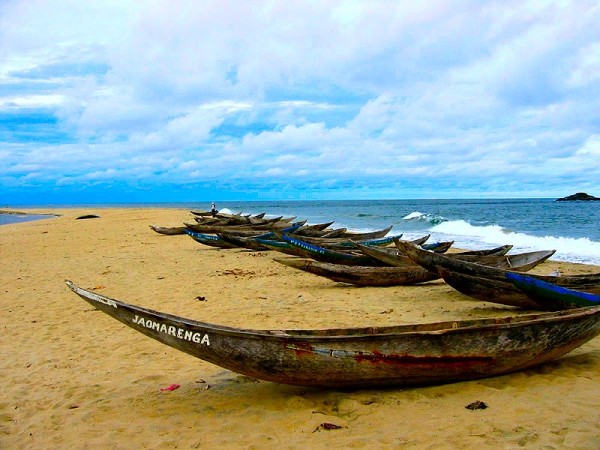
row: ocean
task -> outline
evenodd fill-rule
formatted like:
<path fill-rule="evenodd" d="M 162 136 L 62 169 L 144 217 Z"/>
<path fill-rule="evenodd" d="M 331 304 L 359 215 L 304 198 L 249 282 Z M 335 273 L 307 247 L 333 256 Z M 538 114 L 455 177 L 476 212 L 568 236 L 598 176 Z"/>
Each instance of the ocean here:
<path fill-rule="evenodd" d="M 391 234 L 410 239 L 431 234 L 429 242 L 453 240 L 455 247 L 470 249 L 487 248 L 505 244 L 514 244 L 511 253 L 529 251 L 555 249 L 556 253 L 551 259 L 600 265 L 600 202 L 557 202 L 553 199 L 462 199 L 454 200 L 293 201 L 220 202 L 216 205 L 222 212 L 253 214 L 264 212 L 269 216 L 297 216 L 298 220 L 306 219 L 310 223 L 335 222 L 331 227 L 345 227 L 354 231 L 371 231 L 394 225 Z M 210 202 L 197 203 L 157 203 L 117 205 L 71 205 L 79 207 L 172 207 L 205 210 L 210 209 Z M 0 214 L 0 225 L 7 215 Z M 15 217 L 10 217 L 11 221 L 20 221 Z M 68 205 L 55 205 L 64 209 Z"/>

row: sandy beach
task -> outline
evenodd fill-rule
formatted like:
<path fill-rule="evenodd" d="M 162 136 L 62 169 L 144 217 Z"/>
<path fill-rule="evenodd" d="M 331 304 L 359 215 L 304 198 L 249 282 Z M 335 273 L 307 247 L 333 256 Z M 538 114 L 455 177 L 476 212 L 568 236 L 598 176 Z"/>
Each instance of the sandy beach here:
<path fill-rule="evenodd" d="M 428 387 L 344 391 L 296 387 L 254 380 L 202 361 L 158 343 L 96 311 L 65 287 L 64 279 L 128 303 L 207 322 L 251 328 L 314 328 L 387 325 L 509 315 L 517 310 L 468 299 L 439 281 L 409 287 L 363 288 L 342 285 L 275 263 L 276 253 L 215 249 L 200 245 L 187 236 L 163 236 L 152 231 L 148 225 L 179 226 L 192 216 L 184 209 L 85 209 L 26 210 L 31 213 L 53 213 L 60 216 L 37 221 L 0 226 L 1 337 L 0 449 L 109 448 L 261 448 L 570 448 L 577 449 L 600 448 L 600 390 L 597 385 L 600 372 L 600 337 L 593 340 L 560 359 L 522 372 L 480 380 Z M 594 273 L 599 267 L 548 261 L 533 272 Z M 488 409 L 470 410 L 464 407 L 475 401 L 486 402 Z M 88 213 L 100 218 L 75 220 Z M 173 391 L 160 390 L 173 384 L 181 386 Z"/>

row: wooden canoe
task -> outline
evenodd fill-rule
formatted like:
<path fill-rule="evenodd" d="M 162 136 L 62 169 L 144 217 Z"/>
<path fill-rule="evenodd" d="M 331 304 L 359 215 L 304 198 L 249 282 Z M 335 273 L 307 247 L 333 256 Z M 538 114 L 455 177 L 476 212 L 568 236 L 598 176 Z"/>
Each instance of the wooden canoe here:
<path fill-rule="evenodd" d="M 333 250 L 319 246 L 311 244 L 302 240 L 284 234 L 282 238 L 284 242 L 288 243 L 290 246 L 289 250 L 297 256 L 314 259 L 318 261 L 336 264 L 352 265 L 375 266 L 386 265 L 380 261 L 365 254 L 358 252 Z"/>
<path fill-rule="evenodd" d="M 556 310 L 583 307 L 596 306 L 600 306 L 600 295 L 595 293 L 575 290 L 556 285 L 536 278 L 517 273 L 507 272 L 505 275 L 510 282 L 523 291 L 530 297 L 539 304 L 548 305 L 548 307 Z M 600 294 L 600 289 L 596 290 Z"/>
<path fill-rule="evenodd" d="M 302 241 L 315 245 L 330 249 L 343 251 L 356 250 L 356 243 L 369 246 L 383 247 L 392 244 L 394 238 L 400 236 L 389 236 L 387 237 L 358 240 L 350 240 L 346 238 L 334 238 L 312 237 L 302 237 Z M 294 233 L 287 233 L 290 234 Z"/>
<path fill-rule="evenodd" d="M 217 248 L 226 249 L 236 248 L 237 246 L 231 243 L 224 240 L 218 236 L 209 234 L 198 233 L 190 230 L 186 230 L 186 234 L 188 234 L 192 239 L 201 244 Z"/>
<path fill-rule="evenodd" d="M 506 279 L 506 274 L 510 272 L 504 269 L 487 268 L 483 272 L 477 264 L 473 266 L 464 266 L 462 271 L 454 270 L 438 266 L 438 273 L 447 284 L 463 294 L 481 301 L 485 301 L 529 309 L 544 310 L 551 310 L 563 309 L 555 304 L 536 300 L 526 294 Z M 526 274 L 530 277 L 574 290 L 600 294 L 600 274 L 595 274 L 564 276 Z"/>
<path fill-rule="evenodd" d="M 381 286 L 412 285 L 438 279 L 442 276 L 437 272 L 432 272 L 412 262 L 407 264 L 400 264 L 392 267 L 362 266 L 323 263 L 318 261 L 295 258 L 276 259 L 279 263 L 317 275 L 325 277 L 337 282 L 341 282 L 364 286 Z M 475 261 L 493 266 L 502 267 L 507 266 L 507 261 L 511 261 L 513 269 L 519 269 L 520 265 L 527 266 L 532 263 L 527 253 L 508 256 L 480 256 L 455 254 L 455 258 L 470 258 Z M 527 306 L 521 303 L 511 306 Z"/>
<path fill-rule="evenodd" d="M 223 326 L 188 319 L 125 303 L 76 286 L 70 281 L 66 281 L 68 287 L 91 305 L 139 332 L 185 353 L 249 377 L 285 384 L 333 388 L 436 384 L 483 378 L 526 369 L 557 358 L 580 346 L 600 334 L 600 306 L 563 311 L 492 318 L 397 326 L 312 330 L 256 330 Z"/>
<path fill-rule="evenodd" d="M 419 266 L 415 265 L 400 267 L 392 267 L 384 266 L 380 267 L 372 266 L 362 266 L 335 264 L 319 262 L 312 259 L 294 258 L 274 258 L 274 260 L 284 265 L 329 279 L 336 282 L 346 283 L 361 286 L 376 286 L 380 287 L 387 286 L 412 285 L 441 278 L 439 276 Z"/>
<path fill-rule="evenodd" d="M 322 232 L 335 222 L 333 221 L 329 222 L 316 224 L 305 225 L 297 230 L 294 234 L 301 236 L 322 236 L 323 234 Z"/>
<path fill-rule="evenodd" d="M 453 256 L 440 254 L 424 250 L 410 243 L 403 241 L 396 241 L 395 243 L 400 253 L 407 256 L 416 263 L 433 272 L 437 272 L 437 267 L 458 271 L 470 271 L 471 274 L 476 275 L 484 273 L 498 273 L 488 264 L 475 264 L 462 258 L 458 258 L 455 253 Z M 540 264 L 554 254 L 556 250 L 550 250 L 546 251 L 528 252 L 519 254 L 519 271 L 527 271 Z M 505 256 L 498 257 L 505 258 L 506 264 L 502 265 L 494 264 L 496 268 L 503 268 L 508 269 L 515 268 L 515 264 L 510 256 Z M 484 258 L 498 258 L 493 256 L 488 256 Z"/>
<path fill-rule="evenodd" d="M 417 262 L 422 261 L 424 268 L 433 268 L 444 280 L 450 286 L 463 294 L 478 300 L 529 309 L 544 310 L 557 310 L 557 305 L 550 303 L 543 303 L 536 301 L 519 289 L 506 279 L 506 272 L 513 272 L 506 267 L 500 268 L 465 260 L 458 260 L 455 255 L 438 255 L 433 257 L 435 263 L 430 259 L 431 255 L 423 255 L 424 259 L 418 260 L 416 253 L 412 255 Z M 531 277 L 574 290 L 591 292 L 600 294 L 600 273 L 593 274 L 566 276 L 527 274 Z M 527 270 L 526 266 L 517 270 Z"/>
<path fill-rule="evenodd" d="M 333 238 L 338 238 L 344 234 L 347 230 L 347 228 L 338 228 L 334 229 L 327 229 L 313 233 L 314 237 Z M 302 236 L 302 240 L 304 237 L 306 236 Z"/>
<path fill-rule="evenodd" d="M 514 246 L 509 244 L 508 245 L 504 245 L 497 247 L 489 249 L 472 250 L 466 251 L 461 251 L 460 254 L 464 255 L 487 256 L 499 256 L 506 255 Z"/>
<path fill-rule="evenodd" d="M 459 272 L 440 267 L 438 267 L 438 273 L 447 284 L 459 292 L 471 298 L 482 301 L 532 310 L 552 310 L 552 308 L 547 308 L 532 299 L 505 279 L 497 279 L 473 275 L 467 273 Z M 499 269 L 498 273 L 504 274 L 506 271 Z"/>
<path fill-rule="evenodd" d="M 408 240 L 408 241 L 416 245 L 421 245 L 425 243 L 430 237 L 432 235 L 428 234 L 426 235 L 416 239 Z"/>
<path fill-rule="evenodd" d="M 287 242 L 277 240 L 273 240 L 260 238 L 256 238 L 256 241 L 270 250 L 274 250 L 290 256 L 299 256 L 298 253 L 293 246 L 292 246 Z"/>
<path fill-rule="evenodd" d="M 233 234 L 225 233 L 217 233 L 216 235 L 221 239 L 226 242 L 230 243 L 232 246 L 257 251 L 269 250 L 269 249 L 256 240 L 255 237 L 245 237 L 237 236 Z M 259 237 L 268 238 L 268 236 L 264 234 Z"/>
<path fill-rule="evenodd" d="M 196 232 L 203 233 L 213 234 L 221 232 L 226 232 L 235 234 L 258 231 L 265 232 L 280 229 L 271 223 L 267 223 L 258 225 L 245 224 L 235 225 L 207 225 L 195 224 L 184 221 L 184 225 L 189 229 Z M 285 223 L 285 228 L 289 227 L 291 224 Z"/>
<path fill-rule="evenodd" d="M 377 239 L 385 237 L 390 231 L 393 227 L 393 225 L 392 225 L 380 230 L 369 232 L 348 232 L 343 233 L 340 237 L 353 240 L 358 240 Z"/>
<path fill-rule="evenodd" d="M 186 227 L 185 226 L 177 227 L 165 227 L 153 225 L 150 225 L 150 228 L 154 231 L 160 234 L 167 235 L 181 235 L 185 234 Z"/>
<path fill-rule="evenodd" d="M 454 241 L 443 241 L 445 242 L 425 243 L 420 245 L 421 248 L 437 253 L 444 253 L 448 251 L 454 243 Z M 396 242 L 396 239 L 394 239 L 394 242 Z"/>
<path fill-rule="evenodd" d="M 462 252 L 440 255 L 442 258 L 431 257 L 437 263 L 442 264 L 441 261 L 445 261 L 449 258 L 453 260 L 465 261 L 487 266 L 525 271 L 529 270 L 544 261 L 553 254 L 553 251 L 544 251 L 540 252 L 529 252 L 512 255 L 505 255 L 501 256 L 491 255 L 479 255 L 473 252 L 463 253 Z M 418 265 L 437 274 L 437 265 L 430 263 L 429 259 L 432 252 L 421 250 L 423 259 L 427 262 L 422 264 L 411 257 L 398 248 L 399 245 L 404 245 L 406 241 L 402 244 L 396 244 L 396 248 L 380 248 L 366 247 L 359 245 L 357 246 L 362 252 L 380 260 L 389 265 L 402 267 L 408 265 Z M 460 262 L 449 261 L 442 267 L 447 267 L 460 264 Z"/>

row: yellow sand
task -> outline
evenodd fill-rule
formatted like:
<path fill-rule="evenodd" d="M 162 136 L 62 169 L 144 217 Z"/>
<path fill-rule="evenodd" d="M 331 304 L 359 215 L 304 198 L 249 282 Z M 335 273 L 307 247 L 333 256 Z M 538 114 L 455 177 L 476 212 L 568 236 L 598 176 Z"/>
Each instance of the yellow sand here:
<path fill-rule="evenodd" d="M 1 309 L 0 320 L 0 449 L 94 448 L 258 448 L 420 448 L 600 448 L 600 341 L 599 337 L 559 360 L 526 371 L 488 379 L 432 387 L 345 391 L 302 388 L 253 380 L 186 355 L 146 337 L 95 310 L 67 289 L 65 279 L 123 301 L 194 319 L 249 328 L 311 328 L 382 325 L 510 314 L 513 310 L 488 303 L 472 301 L 438 281 L 415 287 L 361 288 L 342 285 L 277 264 L 272 253 L 214 249 L 200 245 L 187 236 L 161 236 L 150 229 L 148 225 L 177 226 L 192 218 L 188 211 L 179 209 L 69 209 L 29 211 L 60 213 L 60 217 L 32 222 L 0 226 Z M 558 267 L 565 273 L 592 273 L 600 268 L 548 261 L 535 271 L 546 274 Z M 469 411 L 464 406 L 479 400 L 490 406 L 484 410 Z M 81 214 L 98 214 L 100 219 L 74 220 Z M 175 383 L 182 387 L 169 393 L 160 389 Z M 340 429 L 324 429 L 323 424 L 336 424 Z"/>

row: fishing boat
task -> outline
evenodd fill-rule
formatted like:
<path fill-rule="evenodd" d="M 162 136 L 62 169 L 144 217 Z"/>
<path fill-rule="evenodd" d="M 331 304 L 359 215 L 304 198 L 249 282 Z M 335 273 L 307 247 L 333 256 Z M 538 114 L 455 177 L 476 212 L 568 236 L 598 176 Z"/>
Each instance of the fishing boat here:
<path fill-rule="evenodd" d="M 306 225 L 302 227 L 295 232 L 298 236 L 323 236 L 323 232 L 331 226 L 335 221 L 328 222 L 315 224 Z"/>
<path fill-rule="evenodd" d="M 332 281 L 351 284 L 358 286 L 376 286 L 380 287 L 387 286 L 412 285 L 429 281 L 439 279 L 439 275 L 433 273 L 417 265 L 408 265 L 403 267 L 375 266 L 361 266 L 325 263 L 311 259 L 295 258 L 274 258 L 275 261 L 287 266 L 332 280 Z"/>
<path fill-rule="evenodd" d="M 498 279 L 488 276 L 479 276 L 448 269 L 443 267 L 439 267 L 437 272 L 444 282 L 457 291 L 473 299 L 498 304 L 531 310 L 552 310 L 552 308 L 546 308 L 528 296 L 505 279 Z M 498 276 L 503 276 L 507 272 L 503 269 L 497 269 Z"/>
<path fill-rule="evenodd" d="M 210 234 L 198 233 L 188 229 L 184 232 L 187 234 L 195 241 L 201 244 L 216 248 L 225 249 L 237 248 L 237 246 L 220 238 L 219 236 Z"/>
<path fill-rule="evenodd" d="M 348 251 L 349 250 L 356 250 L 356 243 L 368 246 L 384 247 L 393 243 L 393 239 L 400 236 L 387 236 L 387 237 L 356 240 L 352 240 L 342 237 L 335 238 L 317 237 L 302 237 L 302 241 L 315 245 L 334 250 Z M 294 233 L 286 233 L 290 235 Z"/>
<path fill-rule="evenodd" d="M 96 308 L 141 333 L 188 354 L 240 374 L 262 380 L 294 385 L 335 388 L 436 384 L 483 378 L 526 369 L 557 358 L 580 346 L 600 334 L 600 307 L 589 307 L 563 311 L 412 325 L 314 330 L 256 330 L 205 323 L 129 304 L 77 286 L 72 281 L 66 281 L 67 286 L 76 294 Z"/>
<path fill-rule="evenodd" d="M 529 309 L 554 311 L 563 308 L 552 302 L 542 302 L 533 298 L 518 288 L 505 277 L 508 272 L 515 272 L 514 268 L 502 268 L 485 265 L 441 255 L 432 256 L 410 247 L 406 246 L 406 254 L 416 262 L 429 270 L 435 270 L 445 281 L 450 286 L 463 294 L 478 300 Z M 595 274 L 573 275 L 551 275 L 529 274 L 527 276 L 574 290 L 596 293 L 600 293 L 600 273 Z M 530 269 L 526 266 L 518 269 L 520 271 L 526 271 Z"/>
<path fill-rule="evenodd" d="M 464 251 L 460 251 L 460 254 L 464 255 L 487 256 L 502 256 L 507 254 L 514 246 L 510 244 L 508 244 L 488 249 L 468 250 Z"/>
<path fill-rule="evenodd" d="M 532 277 L 517 273 L 511 272 L 507 272 L 505 275 L 508 280 L 518 288 L 524 292 L 539 304 L 547 305 L 551 308 L 557 310 L 600 305 L 600 289 L 596 289 L 597 293 L 581 291 L 570 289 Z"/>
<path fill-rule="evenodd" d="M 223 233 L 225 232 L 215 234 L 221 239 L 226 242 L 230 243 L 234 247 L 243 248 L 255 251 L 269 250 L 270 249 L 261 244 L 253 237 L 248 237 L 236 236 L 235 234 Z M 270 233 L 259 235 L 261 237 L 268 238 Z"/>
<path fill-rule="evenodd" d="M 270 250 L 274 250 L 290 256 L 299 256 L 295 248 L 287 242 L 277 240 L 258 238 L 255 240 L 262 245 Z"/>
<path fill-rule="evenodd" d="M 358 240 L 377 239 L 385 237 L 390 231 L 393 227 L 393 224 L 383 229 L 369 232 L 355 232 L 347 231 L 340 236 L 340 237 L 353 240 Z"/>
<path fill-rule="evenodd" d="M 356 245 L 362 252 L 372 257 L 380 260 L 386 264 L 394 266 L 419 265 L 429 270 L 433 273 L 437 273 L 437 265 L 430 263 L 430 259 L 440 264 L 442 261 L 446 262 L 448 258 L 455 260 L 476 263 L 482 265 L 509 269 L 513 268 L 523 271 L 529 270 L 547 259 L 554 251 L 528 252 L 511 255 L 503 255 L 489 254 L 483 250 L 480 254 L 476 251 L 458 252 L 444 255 L 440 258 L 430 257 L 432 252 L 425 252 L 422 250 L 418 255 L 424 263 L 415 260 L 417 254 L 415 253 L 412 258 L 402 250 L 407 241 L 402 241 L 402 244 L 395 241 L 397 247 L 387 248 L 365 247 L 359 244 Z M 450 261 L 445 263 L 444 267 L 455 264 L 461 264 Z"/>
<path fill-rule="evenodd" d="M 496 273 L 493 268 L 486 264 L 475 264 L 462 258 L 454 256 L 440 254 L 422 249 L 408 242 L 398 240 L 394 241 L 400 253 L 408 257 L 421 266 L 435 273 L 438 267 L 460 271 L 463 270 L 471 270 L 476 275 L 483 273 Z M 519 271 L 528 271 L 550 258 L 555 253 L 555 249 L 545 251 L 527 252 L 518 254 L 518 267 Z M 504 255 L 500 257 L 506 261 L 504 265 L 494 264 L 495 268 L 514 269 L 516 265 L 512 257 Z M 493 256 L 489 258 L 498 258 Z"/>
<path fill-rule="evenodd" d="M 441 278 L 439 271 L 433 272 L 414 263 L 410 258 L 389 254 L 389 258 L 383 257 L 388 252 L 379 252 L 381 261 L 394 261 L 393 267 L 383 266 L 362 266 L 335 264 L 297 258 L 276 259 L 279 263 L 301 270 L 328 278 L 334 281 L 348 283 L 363 286 L 379 286 L 412 285 Z M 454 254 L 449 257 L 472 261 L 478 264 L 485 264 L 492 267 L 505 268 L 509 266 L 513 269 L 518 270 L 522 267 L 527 267 L 531 265 L 530 253 L 525 253 L 507 256 L 485 256 Z M 517 306 L 523 306 L 520 302 Z M 370 253 L 375 255 L 375 251 Z"/>
<path fill-rule="evenodd" d="M 421 248 L 437 253 L 444 253 L 448 251 L 454 243 L 454 241 L 442 241 L 444 242 L 425 243 L 421 245 Z M 396 239 L 394 239 L 395 243 Z"/>
<path fill-rule="evenodd" d="M 314 259 L 318 261 L 332 263 L 336 264 L 374 266 L 386 265 L 378 260 L 360 252 L 334 250 L 312 244 L 302 240 L 284 234 L 281 239 L 289 245 L 288 252 L 294 252 L 296 256 Z"/>
<path fill-rule="evenodd" d="M 152 230 L 160 234 L 165 235 L 181 235 L 185 234 L 186 227 L 185 226 L 175 227 L 166 227 L 154 225 L 149 225 Z"/>

